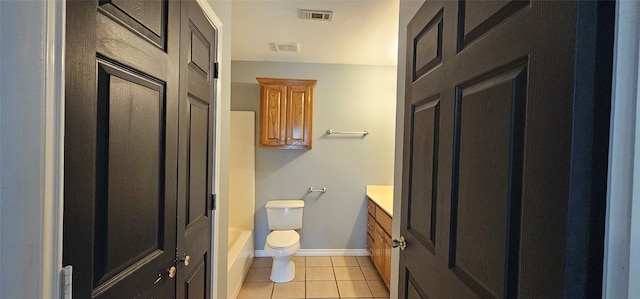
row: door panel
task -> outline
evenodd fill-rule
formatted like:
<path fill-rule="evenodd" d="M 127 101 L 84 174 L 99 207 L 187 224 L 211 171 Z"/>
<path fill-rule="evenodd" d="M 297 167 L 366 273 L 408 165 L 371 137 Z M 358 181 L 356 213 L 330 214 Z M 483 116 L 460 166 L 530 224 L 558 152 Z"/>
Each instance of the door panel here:
<path fill-rule="evenodd" d="M 284 144 L 285 135 L 286 109 L 286 104 L 284 103 L 286 95 L 286 86 L 266 85 L 260 91 L 265 93 L 264 99 L 266 99 L 261 106 L 261 110 L 269 111 L 262 119 L 261 128 L 261 134 L 266 134 L 262 138 L 268 145 L 279 145 Z"/>
<path fill-rule="evenodd" d="M 206 259 L 203 259 L 204 263 L 199 264 L 193 272 L 191 276 L 186 279 L 185 286 L 186 293 L 184 298 L 195 299 L 202 299 L 209 298 L 209 294 L 205 292 L 209 289 L 206 288 L 207 281 L 206 268 Z"/>
<path fill-rule="evenodd" d="M 181 84 L 180 99 L 180 130 L 178 180 L 178 215 L 177 254 L 179 259 L 177 277 L 177 298 L 181 299 L 208 298 L 211 291 L 211 251 L 212 223 L 213 163 L 214 151 L 213 147 L 214 133 L 215 79 L 212 75 L 216 58 L 216 32 L 195 1 L 183 1 L 181 13 L 182 45 L 180 63 Z M 183 262 L 188 255 L 189 263 Z"/>
<path fill-rule="evenodd" d="M 305 125 L 311 122 L 305 119 L 310 116 L 309 114 L 310 108 L 307 106 L 310 104 L 309 93 L 310 95 L 309 89 L 305 86 L 288 86 L 288 100 L 286 106 L 289 111 L 288 116 L 291 118 L 287 120 L 287 129 L 289 130 L 286 134 L 286 144 L 299 145 L 305 144 L 308 138 L 305 134 L 306 130 Z"/>
<path fill-rule="evenodd" d="M 443 11 L 441 10 L 432 17 L 426 25 L 415 38 L 414 45 L 414 51 L 413 56 L 414 62 L 412 68 L 413 80 L 422 76 L 432 69 L 442 61 L 442 57 L 443 19 Z"/>
<path fill-rule="evenodd" d="M 506 297 L 504 291 L 509 289 L 507 282 L 516 283 L 518 255 L 521 187 L 522 175 L 522 148 L 526 83 L 526 67 L 520 66 L 514 69 L 487 78 L 459 89 L 456 105 L 457 122 L 454 143 L 457 147 L 454 153 L 454 188 L 452 196 L 451 221 L 450 267 L 458 277 L 485 297 L 499 298 Z"/>
<path fill-rule="evenodd" d="M 575 63 L 576 52 L 584 50 L 592 63 L 602 44 L 578 41 L 576 25 L 578 18 L 587 29 L 613 25 L 598 22 L 597 9 L 608 5 L 595 2 L 546 1 L 427 1 L 408 25 L 402 202 L 400 231 L 407 241 L 407 248 L 400 253 L 399 298 L 562 298 L 568 289 L 593 289 L 592 284 L 567 269 L 597 268 L 598 261 L 590 262 L 593 243 L 576 241 L 568 230 L 568 223 L 596 239 L 601 238 L 588 217 L 576 218 L 588 205 L 599 206 L 597 197 L 570 194 L 570 189 L 591 190 L 591 181 L 569 184 L 576 173 L 571 172 L 572 163 L 591 163 L 591 147 L 574 148 L 571 143 L 595 132 L 592 127 L 578 128 L 571 122 L 574 117 L 585 119 L 597 111 L 575 112 L 576 75 L 584 64 Z M 594 89 L 581 89 L 580 96 L 592 97 Z M 593 179 L 606 186 L 606 179 L 593 173 Z M 583 40 L 594 41 L 593 37 L 582 36 Z M 598 211 L 593 219 L 601 219 Z"/>
<path fill-rule="evenodd" d="M 138 0 L 134 1 L 122 0 L 107 0 L 99 2 L 99 8 L 104 14 L 121 23 L 128 28 L 162 49 L 165 49 L 166 33 L 166 19 L 167 7 L 165 2 L 160 0 L 146 0 L 142 1 Z"/>
<path fill-rule="evenodd" d="M 410 299 L 427 299 L 430 297 L 428 297 L 422 292 L 418 291 L 416 284 L 413 283 L 413 279 L 409 278 L 408 283 L 406 287 L 407 293 L 405 298 Z"/>
<path fill-rule="evenodd" d="M 165 236 L 162 218 L 165 212 L 162 206 L 158 206 L 158 199 L 163 198 L 164 164 L 164 116 L 165 104 L 163 84 L 133 74 L 129 71 L 114 67 L 104 62 L 98 62 L 98 69 L 98 142 L 98 170 L 96 211 L 94 243 L 96 253 L 95 283 L 100 284 L 128 268 L 136 265 L 149 256 L 157 254 L 162 251 L 162 240 Z M 133 221 L 122 221 L 129 218 Z"/>
<path fill-rule="evenodd" d="M 196 26 L 196 25 L 190 22 L 189 25 L 190 44 L 189 57 L 189 65 L 192 70 L 200 74 L 204 80 L 208 81 L 210 68 L 209 66 L 211 62 L 211 43 L 207 40 Z"/>
<path fill-rule="evenodd" d="M 437 218 L 436 208 L 437 180 L 437 170 L 438 156 L 437 150 L 438 138 L 438 126 L 440 110 L 438 97 L 432 97 L 412 107 L 412 127 L 422 129 L 412 131 L 412 144 L 411 159 L 415 169 L 412 173 L 408 205 L 410 206 L 407 224 L 407 230 L 411 231 L 415 238 L 431 251 L 435 251 Z"/>
<path fill-rule="evenodd" d="M 169 68 L 174 68 L 176 67 L 168 63 L 158 63 L 157 58 L 159 56 L 166 55 L 168 48 L 164 46 L 141 36 L 143 34 L 128 26 L 118 19 L 116 19 L 105 10 L 99 8 L 95 18 L 96 26 L 96 37 L 95 52 L 102 56 L 106 57 L 123 65 L 129 66 L 137 70 L 142 73 L 150 75 L 161 74 L 166 74 Z M 178 59 L 173 57 L 167 57 L 167 59 Z M 171 46 L 177 49 L 177 44 Z"/>
<path fill-rule="evenodd" d="M 459 22 L 460 26 L 459 31 L 459 35 L 462 43 L 459 48 L 462 49 L 468 44 L 477 38 L 491 30 L 491 29 L 504 23 L 506 19 L 512 16 L 522 8 L 528 5 L 529 0 L 512 0 L 490 1 L 475 0 L 473 1 L 460 1 Z"/>
<path fill-rule="evenodd" d="M 189 191 L 186 204 L 187 206 L 185 218 L 188 230 L 190 225 L 194 224 L 199 220 L 209 216 L 208 202 L 209 197 L 208 192 L 211 190 L 207 187 L 211 184 L 208 175 L 209 162 L 208 158 L 209 144 L 208 144 L 210 133 L 209 126 L 209 105 L 200 100 L 190 97 L 188 107 L 190 119 L 188 131 L 189 175 L 188 179 Z"/>
<path fill-rule="evenodd" d="M 169 278 L 167 270 L 175 264 L 176 249 L 176 195 L 178 79 L 177 63 L 179 31 L 165 28 L 175 28 L 179 21 L 179 6 L 173 1 L 123 2 L 69 1 L 67 5 L 65 140 L 65 193 L 63 262 L 74 266 L 73 294 L 79 298 L 159 298 L 175 293 L 175 282 Z M 144 11 L 133 12 L 138 4 L 143 5 Z M 151 30 L 156 39 L 148 37 Z"/>

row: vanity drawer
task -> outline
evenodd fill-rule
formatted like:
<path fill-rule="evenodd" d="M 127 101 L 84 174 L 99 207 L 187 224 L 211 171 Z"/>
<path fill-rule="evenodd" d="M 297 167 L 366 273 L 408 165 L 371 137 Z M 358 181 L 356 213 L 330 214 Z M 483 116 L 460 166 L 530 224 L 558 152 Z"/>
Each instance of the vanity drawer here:
<path fill-rule="evenodd" d="M 374 202 L 373 204 L 373 201 L 369 199 L 368 202 L 368 212 L 370 215 L 375 217 L 375 210 L 376 206 Z"/>
<path fill-rule="evenodd" d="M 367 232 L 370 237 L 374 236 L 375 228 L 375 221 L 372 215 L 368 215 L 367 230 Z"/>
<path fill-rule="evenodd" d="M 374 239 L 372 235 L 367 235 L 367 249 L 369 252 L 370 256 L 373 256 L 373 253 Z"/>
<path fill-rule="evenodd" d="M 376 206 L 375 219 L 377 220 L 380 225 L 388 235 L 391 235 L 392 219 L 386 212 L 379 207 Z"/>

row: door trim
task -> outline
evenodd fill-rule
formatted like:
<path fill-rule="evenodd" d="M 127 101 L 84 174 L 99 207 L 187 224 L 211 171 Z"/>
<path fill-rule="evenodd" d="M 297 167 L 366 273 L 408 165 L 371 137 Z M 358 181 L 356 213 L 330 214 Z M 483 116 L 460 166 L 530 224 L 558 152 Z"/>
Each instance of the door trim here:
<path fill-rule="evenodd" d="M 3 156 L 3 160 L 11 160 L 13 169 L 0 167 L 1 186 L 11 186 L 0 193 L 9 197 L 0 199 L 0 210 L 12 215 L 0 221 L 3 228 L 0 232 L 3 268 L 9 269 L 0 284 L 3 294 L 9 297 L 22 298 L 32 297 L 37 293 L 39 298 L 48 299 L 60 298 L 61 291 L 62 251 L 64 111 L 64 40 L 66 4 L 64 0 L 15 2 L 3 6 L 2 16 L 21 13 L 29 17 L 2 18 L 2 27 L 9 29 L 2 32 L 2 38 L 21 37 L 13 43 L 3 44 L 0 56 L 0 60 L 20 58 L 21 65 L 12 72 L 13 80 L 8 82 L 31 82 L 27 85 L 5 85 L 6 81 L 0 82 L 2 93 L 8 103 L 5 110 L 0 109 L 0 119 L 20 119 L 22 124 L 27 124 L 18 131 L 8 127 L 0 129 Z M 35 219 L 29 228 L 20 227 L 26 223 L 19 219 Z M 30 260 L 32 265 L 20 264 L 26 259 Z M 22 169 L 21 175 L 16 175 L 15 168 Z M 9 68 L 16 67 L 16 63 L 7 63 Z M 6 132 L 20 132 L 21 134 L 6 134 Z M 24 281 L 34 281 L 28 284 Z"/>
<path fill-rule="evenodd" d="M 640 148 L 637 143 L 640 139 L 640 110 L 638 104 L 640 97 L 639 83 L 640 63 L 640 37 L 637 33 L 640 29 L 640 4 L 635 1 L 617 1 L 616 18 L 616 29 L 614 45 L 614 63 L 612 95 L 611 132 L 609 143 L 610 148 L 608 178 L 607 211 L 605 233 L 605 244 L 603 278 L 603 298 L 640 298 L 640 286 L 629 283 L 640 279 L 640 257 L 629 253 L 640 251 L 640 214 Z"/>
<path fill-rule="evenodd" d="M 45 15 L 45 37 L 44 94 L 44 123 L 43 134 L 44 142 L 42 151 L 44 168 L 43 183 L 44 190 L 43 194 L 42 235 L 42 298 L 58 298 L 61 293 L 63 234 L 63 214 L 64 198 L 63 194 L 64 178 L 64 164 L 65 84 L 64 68 L 65 44 L 66 1 L 45 1 L 46 10 Z M 30 21 L 24 19 L 25 23 Z"/>

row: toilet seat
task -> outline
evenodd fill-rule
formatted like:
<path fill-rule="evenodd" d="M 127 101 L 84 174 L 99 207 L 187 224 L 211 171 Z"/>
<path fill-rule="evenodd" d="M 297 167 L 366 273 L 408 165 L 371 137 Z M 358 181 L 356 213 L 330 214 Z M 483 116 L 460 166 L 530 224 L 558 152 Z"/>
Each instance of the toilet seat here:
<path fill-rule="evenodd" d="M 276 230 L 269 233 L 266 239 L 266 245 L 274 249 L 283 249 L 291 246 L 298 242 L 299 242 L 300 238 L 299 234 L 294 230 Z"/>

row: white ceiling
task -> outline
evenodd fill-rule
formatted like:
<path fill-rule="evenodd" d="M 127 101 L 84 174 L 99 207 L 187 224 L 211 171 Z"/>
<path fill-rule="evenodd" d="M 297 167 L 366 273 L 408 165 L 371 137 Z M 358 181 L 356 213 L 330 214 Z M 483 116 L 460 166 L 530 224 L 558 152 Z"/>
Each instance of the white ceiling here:
<path fill-rule="evenodd" d="M 233 0 L 232 5 L 232 43 L 231 60 L 294 62 L 340 64 L 388 65 L 397 65 L 397 57 L 399 0 L 332 0 L 328 1 L 304 0 Z M 334 12 L 332 21 L 314 20 L 304 20 L 300 18 L 300 9 L 320 10 L 324 11 L 329 10 Z M 299 43 L 298 53 L 273 51 L 273 43 Z"/>

